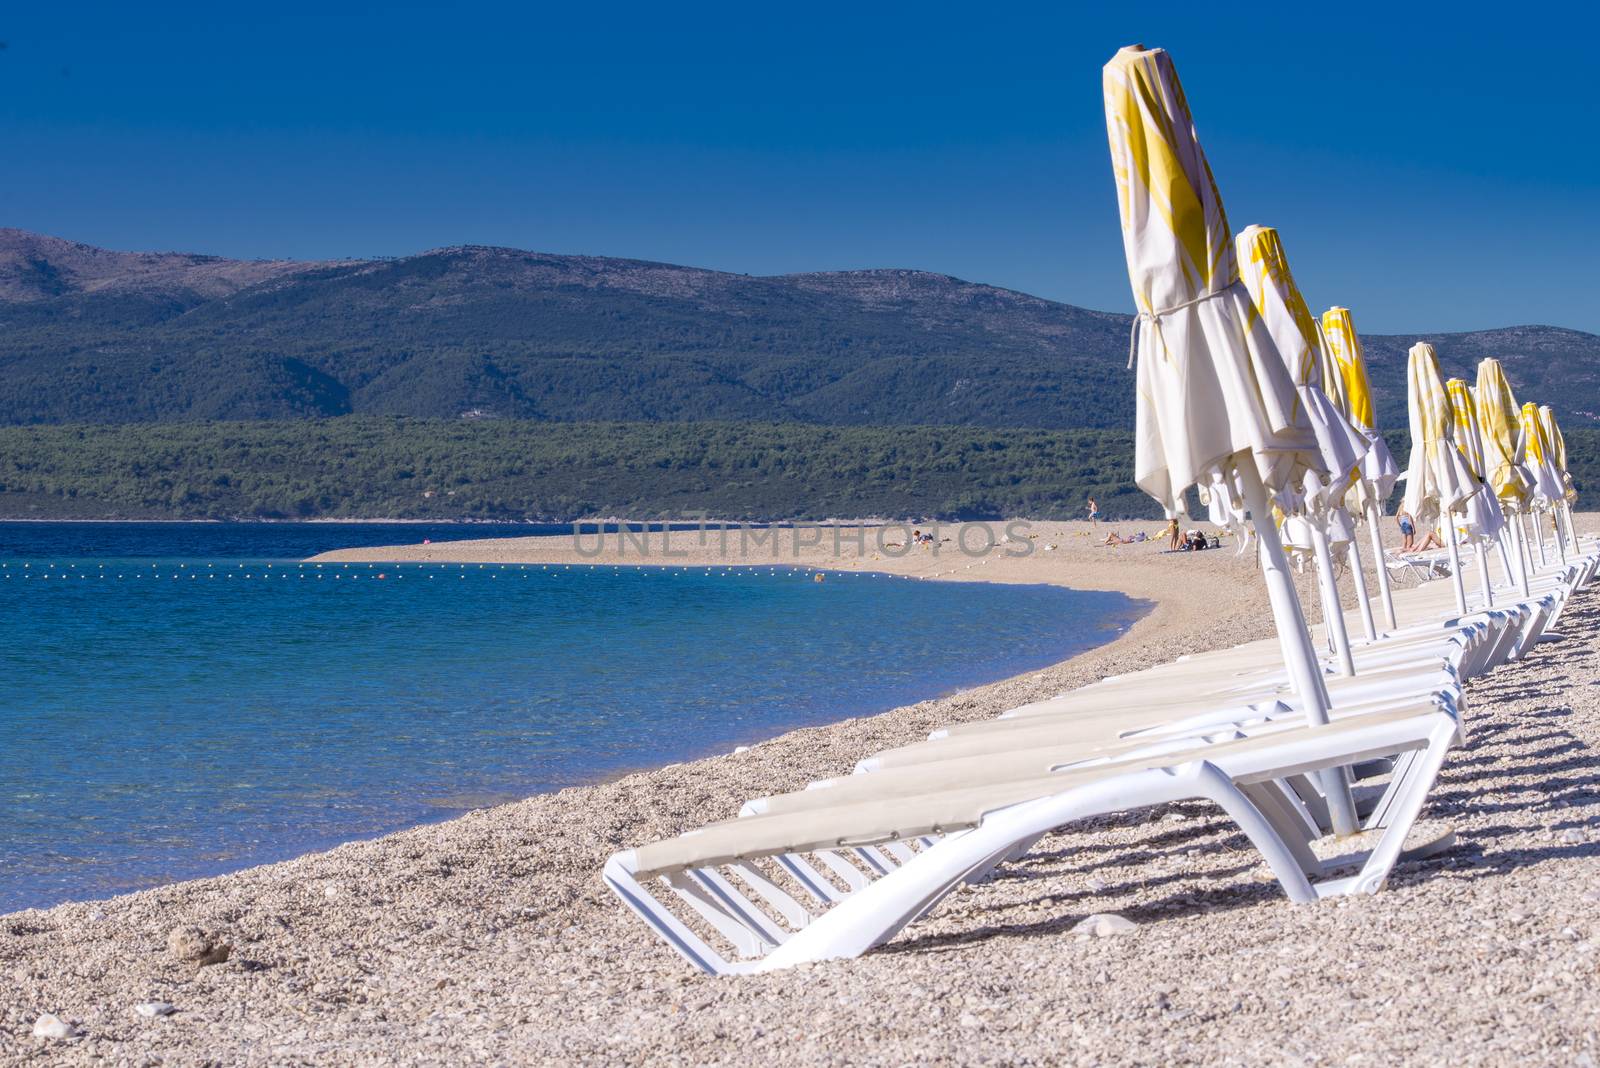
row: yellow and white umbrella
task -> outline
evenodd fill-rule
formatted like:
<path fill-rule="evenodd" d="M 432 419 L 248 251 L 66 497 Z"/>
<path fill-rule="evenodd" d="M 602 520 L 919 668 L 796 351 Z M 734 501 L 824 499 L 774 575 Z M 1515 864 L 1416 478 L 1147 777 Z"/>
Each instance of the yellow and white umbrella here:
<path fill-rule="evenodd" d="M 1548 508 L 1565 498 L 1565 487 L 1551 459 L 1551 449 L 1540 415 L 1539 406 L 1530 401 L 1523 404 L 1520 410 L 1520 425 L 1524 443 L 1524 469 L 1531 475 L 1536 503 Z"/>
<path fill-rule="evenodd" d="M 1451 405 L 1453 438 L 1472 475 L 1479 483 L 1479 490 L 1467 501 L 1465 521 L 1451 523 L 1456 533 L 1463 533 L 1477 544 L 1477 559 L 1485 606 L 1493 606 L 1493 585 L 1488 566 L 1488 544 L 1496 544 L 1505 527 L 1499 503 L 1483 480 L 1483 451 L 1475 404 L 1471 389 L 1462 379 L 1452 378 L 1445 384 Z"/>
<path fill-rule="evenodd" d="M 1551 459 L 1562 481 L 1564 488 L 1563 499 L 1569 502 L 1576 500 L 1576 489 L 1568 467 L 1567 452 L 1564 438 L 1552 408 L 1542 404 L 1539 408 L 1539 416 L 1551 454 Z"/>
<path fill-rule="evenodd" d="M 1344 398 L 1344 409 L 1354 424 L 1369 436 L 1369 447 L 1362 460 L 1354 491 L 1358 507 L 1367 518 L 1380 592 L 1388 627 L 1392 630 L 1398 626 L 1381 540 L 1380 520 L 1385 502 L 1392 493 L 1400 472 L 1383 436 L 1378 430 L 1372 393 L 1360 340 L 1354 327 L 1352 313 L 1346 308 L 1334 305 L 1322 314 L 1320 325 L 1327 352 L 1341 379 Z"/>
<path fill-rule="evenodd" d="M 1217 186 L 1200 145 L 1190 109 L 1170 56 L 1163 50 L 1133 46 L 1120 50 L 1103 69 L 1104 105 L 1128 271 L 1137 309 L 1132 355 L 1137 358 L 1136 483 L 1173 514 L 1181 509 L 1180 496 L 1191 485 L 1212 483 L 1217 472 L 1238 495 L 1258 536 L 1263 570 L 1287 666 L 1311 723 L 1327 723 L 1329 699 L 1266 497 L 1298 488 L 1303 470 L 1324 468 L 1291 376 L 1239 280 L 1234 244 Z M 1342 835 L 1358 827 L 1345 777 L 1340 772 L 1322 777 L 1334 824 Z"/>
<path fill-rule="evenodd" d="M 1445 384 L 1451 405 L 1453 439 L 1464 460 L 1471 475 L 1480 484 L 1480 490 L 1469 499 L 1466 508 L 1465 530 L 1468 536 L 1475 539 L 1490 539 L 1498 537 L 1504 526 L 1502 514 L 1493 493 L 1488 490 L 1484 472 L 1484 451 L 1478 423 L 1475 398 L 1463 379 L 1451 379 Z"/>
<path fill-rule="evenodd" d="M 1540 418 L 1551 452 L 1551 458 L 1561 479 L 1565 491 L 1558 510 L 1565 524 L 1568 542 L 1576 549 L 1578 543 L 1571 515 L 1571 505 L 1578 495 L 1568 466 L 1566 445 L 1554 412 L 1549 406 L 1541 406 L 1539 410 Z"/>
<path fill-rule="evenodd" d="M 1411 442 L 1403 506 L 1421 528 L 1443 520 L 1459 611 L 1466 613 L 1465 589 L 1460 573 L 1453 514 L 1466 508 L 1467 502 L 1480 488 L 1454 443 L 1453 415 L 1433 346 L 1420 342 L 1410 349 L 1408 364 L 1408 390 Z"/>
<path fill-rule="evenodd" d="M 1520 410 L 1498 359 L 1485 359 L 1480 362 L 1477 375 L 1476 402 L 1481 444 L 1484 452 L 1484 479 L 1504 507 L 1518 513 L 1528 505 L 1530 485 L 1521 468 L 1521 458 L 1516 446 L 1520 416 Z"/>
<path fill-rule="evenodd" d="M 1353 425 L 1322 387 L 1339 376 L 1326 365 L 1320 331 L 1295 283 L 1277 230 L 1253 224 L 1239 233 L 1236 244 L 1241 277 L 1256 312 L 1295 383 L 1328 475 L 1306 470 L 1302 483 L 1304 516 L 1289 516 L 1282 529 L 1289 546 L 1311 553 L 1316 563 L 1326 626 L 1342 671 L 1349 676 L 1355 673 L 1332 561 L 1333 546 L 1355 554 L 1351 572 L 1364 580 L 1355 543 L 1354 525 L 1342 502 L 1370 439 Z M 1377 637 L 1363 589 L 1359 600 L 1370 639 Z"/>
<path fill-rule="evenodd" d="M 1521 438 L 1523 445 L 1523 467 L 1533 487 L 1533 507 L 1540 512 L 1550 512 L 1554 524 L 1554 514 L 1565 499 L 1565 485 L 1554 465 L 1551 456 L 1552 450 L 1539 414 L 1539 406 L 1532 402 L 1525 402 L 1520 411 Z M 1534 529 L 1541 566 L 1548 563 L 1542 522 L 1534 516 Z M 1564 560 L 1566 550 L 1557 530 L 1557 548 Z"/>
<path fill-rule="evenodd" d="M 1484 456 L 1484 475 L 1487 486 L 1495 495 L 1507 517 L 1517 564 L 1517 575 L 1524 597 L 1529 593 L 1529 565 L 1521 516 L 1527 511 L 1531 501 L 1531 484 L 1521 464 L 1522 450 L 1520 443 L 1520 410 L 1499 361 L 1494 359 L 1485 359 L 1479 362 L 1475 398 L 1481 445 Z"/>
<path fill-rule="evenodd" d="M 1296 488 L 1302 470 L 1321 466 L 1294 384 L 1240 283 L 1233 240 L 1219 193 L 1196 134 L 1193 118 L 1170 57 L 1164 49 L 1122 48 L 1104 68 L 1103 86 L 1110 148 L 1131 285 L 1138 311 L 1134 343 L 1137 371 L 1135 482 L 1173 514 L 1182 510 L 1181 496 L 1188 487 L 1209 482 L 1208 472 L 1250 463 L 1271 493 Z"/>
<path fill-rule="evenodd" d="M 1329 486 L 1337 483 L 1341 495 L 1347 478 L 1355 471 L 1370 442 L 1341 411 L 1333 398 L 1324 388 L 1330 379 L 1337 380 L 1331 369 L 1325 370 L 1321 333 L 1293 279 L 1279 235 L 1275 228 L 1252 225 L 1241 231 L 1236 241 L 1241 277 L 1255 311 L 1289 373 L 1303 405 L 1328 477 L 1319 479 Z M 1320 476 L 1318 471 L 1308 471 L 1314 477 Z"/>

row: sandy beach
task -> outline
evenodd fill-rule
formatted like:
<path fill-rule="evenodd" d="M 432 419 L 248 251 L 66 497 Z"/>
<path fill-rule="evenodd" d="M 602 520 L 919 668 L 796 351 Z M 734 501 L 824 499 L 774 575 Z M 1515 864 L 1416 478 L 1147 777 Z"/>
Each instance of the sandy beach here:
<path fill-rule="evenodd" d="M 1121 638 L 1052 668 L 881 714 L 784 734 L 747 749 L 526 800 L 277 864 L 120 897 L 0 916 L 0 1059 L 8 1063 L 216 1064 L 555 1063 L 635 1064 L 1186 1063 L 1234 1064 L 1600 1064 L 1600 785 L 1599 596 L 1577 594 L 1554 641 L 1468 687 L 1469 739 L 1448 761 L 1423 819 L 1455 829 L 1457 846 L 1427 861 L 1400 866 L 1384 894 L 1290 906 L 1231 827 L 1202 805 L 1169 806 L 1058 833 L 992 880 L 965 888 L 883 948 L 860 959 L 732 980 L 697 974 L 604 889 L 599 871 L 609 853 L 733 815 L 741 801 L 847 771 L 859 756 L 1102 678 L 1271 633 L 1264 592 L 1253 559 L 1222 551 L 1163 555 L 1154 544 L 1101 546 L 1108 529 L 1157 535 L 1160 523 L 943 526 L 937 548 L 907 549 L 902 530 L 763 532 L 763 542 L 684 530 L 646 540 L 494 539 L 342 551 L 321 562 L 434 561 L 474 564 L 776 566 L 878 571 L 935 580 L 1041 583 L 1123 591 L 1152 605 Z M 1090 912 L 1116 912 L 1139 925 L 1122 937 L 1084 940 L 1068 932 Z M 37 1016 L 56 1013 L 75 1033 L 61 1040 L 32 1037 Z M 170 1015 L 141 1016 L 136 1004 L 168 1003 Z M 1581 531 L 1600 529 L 1596 516 L 1577 516 Z M 1302 596 L 1315 619 L 1308 574 Z"/>

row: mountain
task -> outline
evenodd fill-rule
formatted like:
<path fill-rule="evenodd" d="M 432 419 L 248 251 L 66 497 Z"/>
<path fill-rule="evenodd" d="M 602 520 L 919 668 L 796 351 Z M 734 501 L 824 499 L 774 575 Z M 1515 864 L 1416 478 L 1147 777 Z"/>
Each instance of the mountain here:
<path fill-rule="evenodd" d="M 326 262 L 240 261 L 177 253 L 118 253 L 15 230 L 0 230 L 0 424 L 302 418 L 351 414 L 625 421 L 752 420 L 833 424 L 950 424 L 1052 428 L 1120 428 L 1132 424 L 1133 387 L 1126 363 L 1130 319 L 927 272 L 878 270 L 757 277 L 633 260 L 557 255 L 475 246 L 436 250 L 398 259 Z M 1447 373 L 1465 373 L 1482 356 L 1500 356 L 1520 394 L 1554 404 L 1568 426 L 1600 426 L 1600 336 L 1552 327 L 1528 326 L 1460 334 L 1418 335 L 1436 343 Z M 1365 337 L 1383 421 L 1403 424 L 1405 351 L 1416 337 Z"/>

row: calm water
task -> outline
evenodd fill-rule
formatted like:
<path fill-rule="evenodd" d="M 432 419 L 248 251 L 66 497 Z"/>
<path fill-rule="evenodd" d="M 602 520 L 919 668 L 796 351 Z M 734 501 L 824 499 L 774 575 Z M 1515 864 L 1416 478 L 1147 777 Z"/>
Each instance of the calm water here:
<path fill-rule="evenodd" d="M 407 525 L 28 524 L 0 524 L 0 912 L 111 893 L 246 866 L 628 769 L 718 752 L 792 728 L 870 713 L 1042 666 L 1110 638 L 1130 625 L 1141 606 L 1119 595 L 1054 589 L 917 582 L 870 575 L 832 575 L 819 584 L 804 570 L 297 564 L 294 558 L 335 546 L 500 535 L 513 528 Z"/>

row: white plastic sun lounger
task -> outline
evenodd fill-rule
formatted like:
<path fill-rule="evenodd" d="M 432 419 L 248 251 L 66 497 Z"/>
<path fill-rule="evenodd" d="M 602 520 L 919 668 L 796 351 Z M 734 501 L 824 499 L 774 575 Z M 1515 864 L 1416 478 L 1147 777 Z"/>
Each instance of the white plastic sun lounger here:
<path fill-rule="evenodd" d="M 1350 717 L 1319 727 L 1284 727 L 1262 735 L 1083 766 L 1048 752 L 944 762 L 930 771 L 865 775 L 830 800 L 826 789 L 766 799 L 766 811 L 612 856 L 604 870 L 605 883 L 677 951 L 705 971 L 717 974 L 769 970 L 803 962 L 858 955 L 888 939 L 970 876 L 1024 849 L 1042 835 L 1076 820 L 1176 801 L 1214 800 L 1254 844 L 1289 897 L 1295 901 L 1382 888 L 1458 729 L 1455 715 L 1435 701 L 1413 707 Z M 1328 872 L 1307 845 L 1322 832 L 1279 781 L 1381 758 L 1397 759 L 1395 776 L 1367 825 L 1383 832 L 1355 875 L 1311 880 Z M 872 870 L 870 849 L 893 862 Z M 926 836 L 939 837 L 920 851 L 907 845 Z"/>

